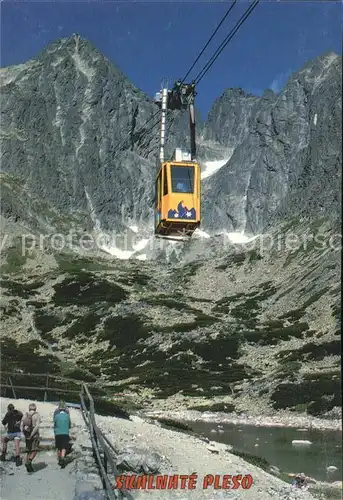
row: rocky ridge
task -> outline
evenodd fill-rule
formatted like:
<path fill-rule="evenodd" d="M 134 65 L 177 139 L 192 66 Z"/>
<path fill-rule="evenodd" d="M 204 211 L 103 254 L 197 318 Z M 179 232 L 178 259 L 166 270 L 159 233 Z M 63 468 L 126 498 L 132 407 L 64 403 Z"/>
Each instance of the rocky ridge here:
<path fill-rule="evenodd" d="M 1 132 L 2 170 L 10 176 L 12 188 L 41 203 L 43 199 L 65 218 L 73 220 L 88 229 L 96 225 L 105 230 L 121 231 L 131 223 L 143 227 L 152 223 L 154 178 L 156 173 L 155 159 L 158 142 L 158 127 L 154 127 L 157 109 L 152 99 L 133 85 L 118 68 L 102 55 L 91 43 L 77 35 L 51 43 L 40 55 L 24 64 L 0 69 L 2 118 Z M 203 171 L 208 160 L 223 160 L 224 166 L 203 181 L 203 226 L 205 230 L 244 230 L 257 234 L 265 228 L 276 213 L 292 217 L 296 215 L 334 217 L 340 209 L 341 122 L 341 57 L 332 53 L 319 57 L 291 76 L 283 91 L 276 95 L 269 90 L 260 98 L 247 94 L 239 89 L 228 89 L 215 103 L 205 123 L 198 119 L 198 156 Z M 171 112 L 168 119 L 167 157 L 175 146 L 188 146 L 188 127 L 186 115 Z M 5 190 L 3 213 L 26 222 L 26 217 Z M 47 218 L 44 206 L 37 212 L 40 218 Z"/>

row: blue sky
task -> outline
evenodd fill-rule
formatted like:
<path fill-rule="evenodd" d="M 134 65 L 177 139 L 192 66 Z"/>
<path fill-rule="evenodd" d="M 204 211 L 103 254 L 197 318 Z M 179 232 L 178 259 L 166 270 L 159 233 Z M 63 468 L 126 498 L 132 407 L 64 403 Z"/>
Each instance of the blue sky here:
<path fill-rule="evenodd" d="M 1 67 L 23 62 L 39 53 L 49 42 L 76 32 L 89 40 L 124 72 L 136 86 L 151 95 L 159 90 L 162 78 L 168 78 L 172 81 L 184 76 L 228 8 L 228 1 L 157 2 L 129 1 L 122 2 L 104 1 L 67 1 L 15 2 L 11 0 L 4 0 L 1 4 Z M 219 57 L 198 87 L 197 104 L 204 118 L 215 98 L 229 87 L 241 87 L 247 91 L 258 94 L 268 87 L 278 91 L 284 86 L 290 73 L 300 68 L 307 61 L 328 51 L 341 52 L 342 3 L 330 1 L 294 1 L 262 0 Z M 247 0 L 239 0 L 214 39 L 189 77 L 195 77 L 248 6 Z"/>

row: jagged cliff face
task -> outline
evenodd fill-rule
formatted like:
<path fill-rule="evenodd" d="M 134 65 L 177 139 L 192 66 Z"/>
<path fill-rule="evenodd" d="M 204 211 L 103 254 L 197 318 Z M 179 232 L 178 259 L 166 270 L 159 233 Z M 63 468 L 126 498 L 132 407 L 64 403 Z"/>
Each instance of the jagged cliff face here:
<path fill-rule="evenodd" d="M 157 109 L 150 98 L 131 84 L 125 76 L 87 41 L 75 36 L 52 43 L 40 56 L 22 65 L 1 70 L 1 105 L 2 109 L 1 158 L 3 171 L 15 176 L 20 187 L 30 192 L 34 198 L 46 201 L 66 216 L 72 216 L 86 228 L 100 224 L 103 229 L 122 230 L 127 221 L 151 226 L 154 178 L 156 173 L 155 159 L 158 145 L 158 126 L 141 137 L 159 118 L 153 116 Z M 339 175 L 341 160 L 341 58 L 332 53 L 314 61 L 290 79 L 285 89 L 278 96 L 269 90 L 260 98 L 246 94 L 238 89 L 229 89 L 215 103 L 205 124 L 198 123 L 198 155 L 203 170 L 206 160 L 222 160 L 225 165 L 203 181 L 203 228 L 208 231 L 223 229 L 260 232 L 276 214 L 291 215 L 300 210 L 306 215 L 321 211 L 321 215 L 337 213 L 339 203 Z M 188 131 L 187 116 L 170 112 L 170 127 L 167 154 L 176 146 L 188 146 Z M 3 210 L 19 219 L 25 216 L 7 195 L 3 199 Z M 330 196 L 322 198 L 322 177 Z M 140 130 L 149 118 L 149 123 Z"/>
<path fill-rule="evenodd" d="M 288 214 L 294 215 L 298 214 L 312 217 L 319 216 L 327 217 L 334 221 L 336 227 L 340 229 L 341 209 L 342 142 L 342 58 L 331 53 L 326 56 L 319 58 L 313 64 L 309 64 L 290 80 L 289 86 L 295 90 L 300 87 L 302 91 L 302 100 L 294 110 L 301 109 L 299 124 L 286 121 L 293 145 L 294 152 L 291 160 L 294 167 L 290 169 L 288 176 L 288 191 L 277 211 L 276 215 L 282 218 Z"/>
<path fill-rule="evenodd" d="M 225 91 L 222 96 L 215 101 L 209 113 L 206 125 L 203 134 L 204 138 L 220 142 L 225 145 L 228 144 L 230 148 L 235 148 L 247 138 L 253 120 L 256 116 L 260 103 L 260 98 L 244 92 L 242 89 L 230 88 Z"/>
<path fill-rule="evenodd" d="M 315 60 L 290 78 L 284 90 L 277 96 L 270 91 L 259 99 L 237 90 L 228 90 L 215 104 L 205 128 L 205 136 L 214 137 L 222 143 L 234 146 L 234 153 L 227 164 L 205 183 L 204 212 L 208 226 L 219 228 L 226 219 L 234 228 L 247 230 L 256 233 L 266 227 L 276 214 L 285 217 L 297 215 L 306 216 L 327 215 L 334 218 L 340 213 L 341 155 L 341 81 L 342 59 L 334 54 L 329 54 Z M 213 198 L 217 200 L 214 208 Z"/>
<path fill-rule="evenodd" d="M 2 169 L 21 178 L 27 187 L 37 197 L 48 201 L 64 213 L 78 214 L 82 222 L 89 226 L 93 224 L 95 215 L 105 226 L 119 228 L 122 208 L 128 217 L 135 207 L 139 216 L 142 210 L 149 212 L 153 180 L 155 173 L 152 159 L 155 153 L 157 134 L 150 134 L 141 145 L 139 129 L 156 112 L 150 98 L 132 85 L 118 69 L 101 55 L 89 42 L 75 36 L 52 44 L 38 57 L 21 66 L 2 70 Z M 141 202 L 138 207 L 136 200 Z"/>

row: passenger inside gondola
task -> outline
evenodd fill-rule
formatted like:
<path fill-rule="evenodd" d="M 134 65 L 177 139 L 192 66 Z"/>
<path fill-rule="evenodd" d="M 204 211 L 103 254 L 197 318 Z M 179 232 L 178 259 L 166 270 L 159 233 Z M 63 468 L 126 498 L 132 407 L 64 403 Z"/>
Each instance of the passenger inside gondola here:
<path fill-rule="evenodd" d="M 176 191 L 179 192 L 183 193 L 187 192 L 186 187 L 186 185 L 182 182 L 178 182 L 176 186 Z"/>
<path fill-rule="evenodd" d="M 194 167 L 192 166 L 182 167 L 174 165 L 171 166 L 172 188 L 173 193 L 194 193 Z"/>

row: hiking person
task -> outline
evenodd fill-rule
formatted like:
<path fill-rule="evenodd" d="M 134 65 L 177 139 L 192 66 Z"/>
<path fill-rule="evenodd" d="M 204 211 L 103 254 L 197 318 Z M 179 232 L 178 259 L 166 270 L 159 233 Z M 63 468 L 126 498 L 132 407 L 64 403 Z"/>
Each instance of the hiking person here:
<path fill-rule="evenodd" d="M 21 431 L 20 426 L 21 420 L 23 416 L 22 412 L 16 409 L 13 404 L 9 404 L 7 408 L 7 412 L 2 420 L 2 424 L 7 427 L 7 435 L 2 437 L 2 447 L 0 459 L 2 461 L 6 461 L 7 443 L 10 441 L 14 440 L 15 454 L 15 460 L 16 466 L 20 466 L 22 463 L 20 456 L 20 447 Z"/>
<path fill-rule="evenodd" d="M 54 418 L 56 414 L 62 411 L 64 411 L 70 415 L 69 409 L 65 401 L 64 400 L 60 400 L 57 407 L 54 412 Z M 69 440 L 69 444 L 66 450 L 66 455 L 70 454 L 72 451 L 72 444 Z M 71 423 L 70 424 L 71 426 Z"/>
<path fill-rule="evenodd" d="M 64 401 L 60 401 L 57 409 L 55 410 L 53 418 L 54 426 L 55 442 L 55 446 L 57 450 L 58 466 L 59 464 L 61 468 L 65 468 L 66 464 L 65 457 L 70 448 L 70 438 L 69 433 L 71 425 L 71 421 L 69 412 Z"/>
<path fill-rule="evenodd" d="M 54 418 L 56 414 L 62 411 L 64 411 L 68 413 L 69 415 L 69 410 L 65 402 L 66 401 L 60 400 L 57 407 L 54 412 Z"/>
<path fill-rule="evenodd" d="M 37 406 L 32 402 L 29 406 L 29 411 L 23 417 L 21 421 L 21 430 L 24 435 L 26 442 L 26 453 L 27 453 L 25 466 L 28 472 L 34 472 L 34 469 L 32 465 L 32 462 L 36 456 L 39 449 L 40 436 L 39 433 L 39 427 L 41 420 L 39 413 L 37 411 Z"/>

